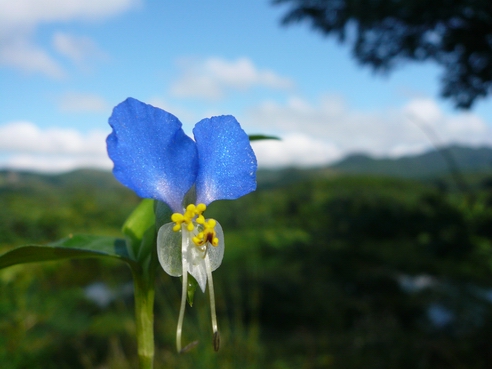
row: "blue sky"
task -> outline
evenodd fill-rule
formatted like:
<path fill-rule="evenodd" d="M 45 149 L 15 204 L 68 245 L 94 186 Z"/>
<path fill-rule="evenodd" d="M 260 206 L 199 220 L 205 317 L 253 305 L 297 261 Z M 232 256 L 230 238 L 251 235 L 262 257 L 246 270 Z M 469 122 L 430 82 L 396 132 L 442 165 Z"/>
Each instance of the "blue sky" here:
<path fill-rule="evenodd" d="M 261 167 L 321 165 L 335 161 L 352 152 L 365 152 L 375 156 L 397 156 L 421 152 L 433 147 L 419 126 L 424 125 L 436 132 L 443 144 L 491 145 L 492 141 L 492 107 L 489 99 L 481 102 L 470 112 L 458 112 L 438 95 L 440 68 L 431 64 L 405 64 L 388 76 L 374 75 L 369 68 L 360 66 L 351 58 L 349 45 L 322 36 L 305 24 L 282 27 L 279 22 L 286 8 L 271 6 L 269 0 L 232 1 L 166 0 L 0 0 L 0 168 L 15 168 L 54 172 L 89 166 L 109 169 L 112 165 L 106 156 L 104 139 L 110 131 L 107 121 L 113 106 L 130 96 L 165 109 L 179 117 L 188 133 L 196 121 L 212 115 L 234 114 L 247 132 L 273 134 L 282 137 L 282 142 L 267 141 L 254 144 Z"/>

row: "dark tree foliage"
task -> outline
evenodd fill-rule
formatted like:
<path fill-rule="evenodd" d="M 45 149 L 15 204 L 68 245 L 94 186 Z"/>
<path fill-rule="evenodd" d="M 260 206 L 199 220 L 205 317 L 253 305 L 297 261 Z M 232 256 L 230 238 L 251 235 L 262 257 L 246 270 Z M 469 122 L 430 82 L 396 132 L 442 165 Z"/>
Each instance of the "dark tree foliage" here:
<path fill-rule="evenodd" d="M 283 19 L 284 24 L 306 20 L 311 21 L 313 27 L 327 35 L 337 35 L 340 41 L 346 41 L 347 32 L 353 26 L 355 33 L 353 52 L 359 62 L 370 65 L 377 71 L 387 72 L 404 60 L 433 60 L 444 67 L 442 81 L 441 94 L 446 98 L 450 98 L 458 108 L 471 108 L 478 98 L 483 98 L 491 92 L 492 74 L 492 0 L 273 0 L 275 4 L 288 3 L 290 7 Z"/>

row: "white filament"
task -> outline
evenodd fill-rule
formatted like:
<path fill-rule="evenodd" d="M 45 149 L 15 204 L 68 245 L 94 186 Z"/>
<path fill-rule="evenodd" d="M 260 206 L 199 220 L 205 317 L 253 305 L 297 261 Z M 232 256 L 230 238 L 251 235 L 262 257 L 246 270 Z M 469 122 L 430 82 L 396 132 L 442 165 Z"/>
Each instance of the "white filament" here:
<path fill-rule="evenodd" d="M 188 275 L 188 262 L 186 258 L 182 256 L 182 289 L 181 304 L 180 308 L 178 321 L 176 335 L 176 339 L 177 351 L 181 352 L 182 329 L 185 310 L 186 305 L 187 293 L 188 281 L 187 283 Z M 185 227 L 185 223 L 182 226 L 182 255 L 185 255 L 186 250 L 188 243 L 188 239 Z"/>
<path fill-rule="evenodd" d="M 218 330 L 216 315 L 215 298 L 213 282 L 212 273 L 209 257 L 207 254 L 205 257 L 205 265 L 207 276 L 209 288 L 211 316 L 212 325 L 214 336 Z"/>

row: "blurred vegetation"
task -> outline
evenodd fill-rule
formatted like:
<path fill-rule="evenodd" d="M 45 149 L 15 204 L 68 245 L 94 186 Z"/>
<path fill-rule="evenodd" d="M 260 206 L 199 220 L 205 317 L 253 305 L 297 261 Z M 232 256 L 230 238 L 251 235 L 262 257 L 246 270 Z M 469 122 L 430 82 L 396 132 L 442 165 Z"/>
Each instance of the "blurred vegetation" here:
<path fill-rule="evenodd" d="M 171 278 L 162 271 L 158 275 L 156 294 L 156 368 L 385 368 L 490 368 L 492 364 L 492 247 L 492 182 L 488 175 L 474 176 L 473 196 L 442 188 L 429 181 L 291 170 L 277 173 L 265 173 L 258 191 L 239 200 L 212 203 L 206 216 L 217 218 L 224 229 L 227 249 L 223 265 L 214 273 L 222 347 L 218 353 L 213 352 L 208 296 L 197 292 L 193 308 L 187 307 L 184 326 L 184 343 L 199 340 L 199 344 L 187 354 L 179 355 L 175 352 L 175 333 L 181 287 L 179 278 Z M 96 368 L 137 368 L 131 273 L 124 264 L 113 261 L 87 259 L 16 266 L 0 271 L 0 366 L 5 369 Z M 0 172 L 0 253 L 20 244 L 48 242 L 75 233 L 118 235 L 122 223 L 139 201 L 133 193 L 119 185 L 108 172 L 78 171 L 58 176 L 46 176 L 9 172 Z"/>

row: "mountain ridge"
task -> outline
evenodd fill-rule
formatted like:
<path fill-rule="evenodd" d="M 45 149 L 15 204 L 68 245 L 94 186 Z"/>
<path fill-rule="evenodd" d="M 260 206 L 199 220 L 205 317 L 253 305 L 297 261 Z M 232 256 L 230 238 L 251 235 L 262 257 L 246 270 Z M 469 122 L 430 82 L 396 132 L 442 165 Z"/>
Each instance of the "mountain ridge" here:
<path fill-rule="evenodd" d="M 492 148 L 485 146 L 474 148 L 466 146 L 456 145 L 451 145 L 419 154 L 397 158 L 374 158 L 365 154 L 353 154 L 328 167 L 339 172 L 355 174 L 387 175 L 405 178 L 417 178 L 434 177 L 448 174 L 454 171 L 463 173 L 492 172 Z"/>
<path fill-rule="evenodd" d="M 340 175 L 358 175 L 383 176 L 419 180 L 429 180 L 458 175 L 492 175 L 492 147 L 483 146 L 475 148 L 466 146 L 452 145 L 420 154 L 395 158 L 374 158 L 367 154 L 357 153 L 348 156 L 336 163 L 327 166 L 312 168 L 301 168 L 293 167 L 274 169 L 259 169 L 258 174 L 258 186 L 262 188 L 282 186 L 308 179 L 323 178 Z M 122 186 L 113 176 L 110 170 L 88 169 L 79 169 L 68 172 L 53 174 L 39 173 L 22 170 L 2 169 L 0 173 L 0 188 L 13 187 L 28 187 L 33 185 L 39 187 L 81 186 L 85 185 L 106 188 L 113 188 Z"/>

